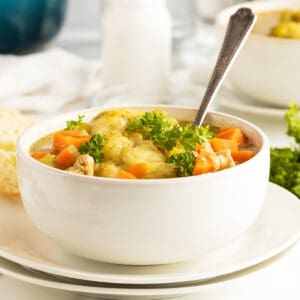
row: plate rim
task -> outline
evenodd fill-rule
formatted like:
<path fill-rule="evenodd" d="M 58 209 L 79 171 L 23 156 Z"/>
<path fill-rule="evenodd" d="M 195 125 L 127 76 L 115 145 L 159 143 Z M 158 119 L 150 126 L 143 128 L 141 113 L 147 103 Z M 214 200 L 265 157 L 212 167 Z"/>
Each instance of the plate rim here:
<path fill-rule="evenodd" d="M 211 271 L 191 274 L 169 275 L 129 275 L 101 274 L 93 272 L 88 273 L 81 271 L 73 271 L 68 267 L 61 268 L 50 265 L 46 265 L 40 262 L 33 261 L 32 259 L 25 258 L 11 253 L 0 246 L 0 257 L 1 257 L 13 263 L 19 264 L 35 270 L 50 274 L 64 277 L 101 283 L 141 285 L 154 285 L 179 284 L 195 282 L 204 282 L 221 276 L 225 276 L 257 265 L 279 254 L 288 248 L 300 239 L 300 227 L 298 232 L 288 239 L 281 245 L 263 255 L 247 260 L 242 263 L 230 267 L 226 267 L 218 271 Z M 268 183 L 268 188 L 267 197 L 269 192 L 270 194 L 278 189 L 283 193 L 292 201 L 300 201 L 297 197 L 285 189 L 272 183 Z"/>
<path fill-rule="evenodd" d="M 296 248 L 300 248 L 300 244 L 295 243 L 283 252 L 259 264 L 236 273 L 225 276 L 220 278 L 214 279 L 209 282 L 204 284 L 197 282 L 180 286 L 150 288 L 145 286 L 141 288 L 136 287 L 132 288 L 125 287 L 110 287 L 82 285 L 75 283 L 61 281 L 58 279 L 50 275 L 45 277 L 39 277 L 38 275 L 15 263 L 0 257 L 0 272 L 6 276 L 31 284 L 47 288 L 49 288 L 76 293 L 90 294 L 101 296 L 110 296 L 129 297 L 179 297 L 209 291 L 215 288 L 225 287 L 226 286 L 249 277 L 250 276 L 254 276 L 259 272 L 269 272 L 270 270 L 278 261 L 286 256 Z M 20 268 L 22 272 L 17 272 L 12 270 L 13 267 Z M 3 261 L 9 265 L 9 267 L 3 267 Z"/>
<path fill-rule="evenodd" d="M 216 288 L 222 288 L 227 285 L 231 285 L 240 280 L 244 280 L 250 276 L 256 276 L 257 273 L 262 272 L 270 272 L 270 268 L 283 259 L 298 247 L 300 248 L 300 244 L 295 243 L 283 252 L 259 264 L 244 270 L 220 278 L 214 279 L 207 283 L 197 282 L 185 285 L 168 287 L 157 287 L 153 288 L 145 286 L 140 288 L 136 287 L 132 288 L 120 285 L 119 287 L 107 287 L 99 285 L 97 286 L 81 285 L 76 283 L 66 282 L 60 280 L 50 275 L 44 277 L 40 277 L 35 273 L 28 270 L 20 265 L 0 257 L 0 272 L 4 275 L 17 280 L 42 287 L 71 292 L 78 293 L 101 296 L 118 296 L 122 298 L 133 297 L 180 297 L 192 294 L 206 292 Z M 15 267 L 22 271 L 12 271 L 11 269 Z M 3 267 L 3 262 L 4 262 L 10 266 Z"/>
<path fill-rule="evenodd" d="M 273 107 L 264 106 L 258 102 L 257 105 L 248 102 L 252 100 L 248 96 L 244 95 L 240 92 L 234 90 L 230 87 L 225 87 L 221 89 L 221 94 L 218 101 L 217 106 L 218 109 L 223 108 L 239 112 L 248 113 L 259 116 L 265 116 L 275 118 L 283 118 L 287 108 Z M 231 102 L 235 102 L 232 104 Z M 244 101 L 240 100 L 243 99 Z"/>

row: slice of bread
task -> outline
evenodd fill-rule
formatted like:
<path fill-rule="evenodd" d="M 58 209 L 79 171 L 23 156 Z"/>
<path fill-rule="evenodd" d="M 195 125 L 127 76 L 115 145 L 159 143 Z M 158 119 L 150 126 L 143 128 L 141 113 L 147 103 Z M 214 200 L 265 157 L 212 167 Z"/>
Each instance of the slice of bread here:
<path fill-rule="evenodd" d="M 16 155 L 15 151 L 6 151 L 2 149 L 0 149 L 0 171 L 1 169 L 0 178 L 0 191 L 4 194 L 13 196 L 19 194 L 19 191 L 17 182 L 16 161 Z"/>
<path fill-rule="evenodd" d="M 14 151 L 16 148 L 16 142 L 20 134 L 34 123 L 33 119 L 29 117 L 23 115 L 17 111 L 9 110 L 0 108 L 0 149 L 10 151 Z"/>
<path fill-rule="evenodd" d="M 32 118 L 23 115 L 17 111 L 9 110 L 0 108 L 0 194 L 3 194 L 15 198 L 19 195 L 19 191 L 18 184 L 16 168 L 16 143 L 19 136 L 23 131 L 36 122 Z"/>

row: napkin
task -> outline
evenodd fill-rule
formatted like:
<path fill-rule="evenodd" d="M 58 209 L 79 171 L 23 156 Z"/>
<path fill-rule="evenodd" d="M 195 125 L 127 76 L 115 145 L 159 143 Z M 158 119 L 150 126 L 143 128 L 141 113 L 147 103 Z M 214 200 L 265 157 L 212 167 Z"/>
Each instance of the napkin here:
<path fill-rule="evenodd" d="M 40 113 L 61 111 L 68 104 L 79 101 L 86 102 L 96 91 L 102 87 L 101 74 L 101 66 L 99 61 L 90 59 L 86 59 L 75 55 L 62 49 L 54 48 L 39 53 L 20 56 L 8 55 L 0 55 L 0 106 L 14 108 L 23 111 L 27 111 Z"/>

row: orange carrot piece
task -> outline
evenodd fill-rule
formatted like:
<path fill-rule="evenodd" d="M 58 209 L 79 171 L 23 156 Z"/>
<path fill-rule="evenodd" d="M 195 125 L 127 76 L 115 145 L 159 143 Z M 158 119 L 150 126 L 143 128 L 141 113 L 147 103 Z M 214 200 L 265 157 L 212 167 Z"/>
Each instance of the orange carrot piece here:
<path fill-rule="evenodd" d="M 32 153 L 31 155 L 34 159 L 39 160 L 45 156 L 46 155 L 50 153 L 49 151 L 42 151 L 40 152 Z"/>
<path fill-rule="evenodd" d="M 245 137 L 241 130 L 238 128 L 234 127 L 232 128 L 222 128 L 220 132 L 216 137 L 218 138 L 232 140 L 236 141 L 238 145 L 242 145 L 245 144 Z"/>
<path fill-rule="evenodd" d="M 64 168 L 64 169 L 70 167 L 75 163 L 76 159 L 79 154 L 76 147 L 72 144 L 62 150 L 55 158 L 55 162 L 57 163 L 59 167 Z"/>
<path fill-rule="evenodd" d="M 62 130 L 64 131 L 59 131 L 54 134 L 53 141 L 53 148 L 57 151 L 59 152 L 70 145 L 74 145 L 77 149 L 82 144 L 89 141 L 90 139 L 90 135 L 83 135 L 79 133 L 81 132 Z"/>
<path fill-rule="evenodd" d="M 119 170 L 117 177 L 117 178 L 122 179 L 136 179 L 136 177 L 132 174 L 131 173 L 121 169 L 122 170 Z"/>
<path fill-rule="evenodd" d="M 136 164 L 130 165 L 127 170 L 127 171 L 133 175 L 137 178 L 143 178 L 147 175 L 148 169 L 147 164 L 145 163 L 138 163 Z"/>
<path fill-rule="evenodd" d="M 226 150 L 231 150 L 231 152 L 238 151 L 238 145 L 236 141 L 232 140 L 223 139 L 219 138 L 214 138 L 209 141 L 211 146 L 214 151 L 214 152 L 218 152 Z"/>
<path fill-rule="evenodd" d="M 199 155 L 196 160 L 196 162 L 193 171 L 193 175 L 199 175 L 210 172 L 215 170 L 214 165 L 211 159 L 206 155 Z"/>
<path fill-rule="evenodd" d="M 199 153 L 202 149 L 202 148 L 200 144 L 196 144 L 196 148 L 195 151 Z"/>
<path fill-rule="evenodd" d="M 249 150 L 242 150 L 240 151 L 235 151 L 231 153 L 232 155 L 233 160 L 238 163 L 242 163 L 250 159 L 254 156 L 254 152 Z"/>

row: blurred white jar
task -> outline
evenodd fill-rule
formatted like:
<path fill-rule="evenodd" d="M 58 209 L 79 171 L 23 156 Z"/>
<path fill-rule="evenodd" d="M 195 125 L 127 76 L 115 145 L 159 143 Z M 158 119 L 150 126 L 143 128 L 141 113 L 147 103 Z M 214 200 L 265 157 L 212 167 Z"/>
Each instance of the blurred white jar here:
<path fill-rule="evenodd" d="M 104 85 L 109 87 L 117 85 L 129 85 L 150 84 L 157 87 L 158 91 L 166 89 L 170 78 L 171 66 L 171 18 L 166 6 L 166 0 L 108 0 L 105 4 L 105 8 L 102 20 L 102 41 L 103 79 Z"/>

